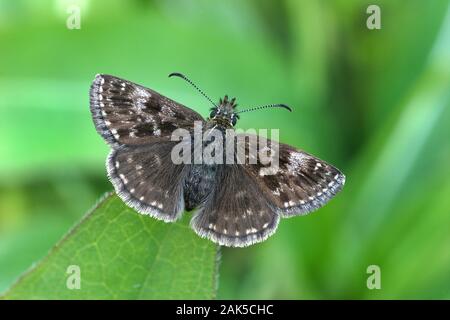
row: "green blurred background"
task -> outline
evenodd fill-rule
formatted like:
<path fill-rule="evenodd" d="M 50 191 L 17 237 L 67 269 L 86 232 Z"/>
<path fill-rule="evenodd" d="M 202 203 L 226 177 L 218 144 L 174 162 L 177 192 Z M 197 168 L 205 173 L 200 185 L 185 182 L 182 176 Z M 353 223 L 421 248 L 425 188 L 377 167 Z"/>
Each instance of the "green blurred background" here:
<path fill-rule="evenodd" d="M 342 193 L 316 214 L 282 221 L 276 234 L 264 243 L 243 249 L 223 249 L 219 278 L 218 298 L 288 298 L 292 299 L 341 298 L 431 298 L 450 299 L 450 13 L 448 0 L 423 0 L 249 1 L 142 0 L 138 1 L 64 1 L 0 0 L 0 292 L 5 290 L 20 274 L 45 255 L 48 250 L 111 186 L 106 177 L 104 163 L 108 148 L 94 129 L 89 110 L 88 97 L 89 86 L 96 73 L 108 73 L 141 83 L 191 107 L 207 117 L 209 105 L 198 93 L 181 81 L 170 79 L 166 75 L 175 71 L 186 73 L 215 100 L 226 93 L 237 97 L 241 107 L 278 102 L 294 107 L 294 113 L 272 110 L 244 114 L 238 124 L 240 128 L 281 128 L 280 140 L 310 152 L 335 165 L 347 175 L 347 183 Z M 81 30 L 70 30 L 66 27 L 67 9 L 71 3 L 81 7 Z M 381 6 L 381 30 L 369 30 L 366 26 L 368 4 Z M 368 265 L 380 265 L 382 290 L 369 290 L 366 286 Z"/>

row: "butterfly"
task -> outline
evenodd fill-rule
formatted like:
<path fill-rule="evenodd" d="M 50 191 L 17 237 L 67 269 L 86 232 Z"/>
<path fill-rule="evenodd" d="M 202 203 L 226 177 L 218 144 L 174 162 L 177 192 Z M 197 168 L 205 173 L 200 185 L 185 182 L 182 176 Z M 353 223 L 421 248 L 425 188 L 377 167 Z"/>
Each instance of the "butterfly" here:
<path fill-rule="evenodd" d="M 182 129 L 190 133 L 194 132 L 194 123 L 204 124 L 205 130 L 218 130 L 222 134 L 234 128 L 241 113 L 266 108 L 292 109 L 284 104 L 267 105 L 238 111 L 235 98 L 231 99 L 226 96 L 216 104 L 187 77 L 179 73 L 170 74 L 185 80 L 200 92 L 214 106 L 206 120 L 197 112 L 148 88 L 114 76 L 103 74 L 96 75 L 90 89 L 90 111 L 97 131 L 111 147 L 106 163 L 108 176 L 120 198 L 128 205 L 141 213 L 169 223 L 178 220 L 185 211 L 194 211 L 190 225 L 197 234 L 220 245 L 235 247 L 242 247 L 262 242 L 275 232 L 281 218 L 307 214 L 323 206 L 341 190 L 345 182 L 345 176 L 335 167 L 299 149 L 261 137 L 266 149 L 270 151 L 277 145 L 278 166 L 274 169 L 261 161 L 234 163 L 174 163 L 172 150 L 181 142 L 172 140 L 173 131 Z M 245 133 L 233 137 L 237 142 L 236 149 L 249 153 L 251 146 Z"/>

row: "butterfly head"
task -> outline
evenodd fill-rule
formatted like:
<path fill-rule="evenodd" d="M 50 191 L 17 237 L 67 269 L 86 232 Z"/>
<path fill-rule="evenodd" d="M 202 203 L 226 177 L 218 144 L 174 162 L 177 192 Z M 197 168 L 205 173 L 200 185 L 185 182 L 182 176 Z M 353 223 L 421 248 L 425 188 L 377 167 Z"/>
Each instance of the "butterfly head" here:
<path fill-rule="evenodd" d="M 236 98 L 229 99 L 227 94 L 223 99 L 220 99 L 218 104 L 215 108 L 211 108 L 210 119 L 218 124 L 222 125 L 226 127 L 233 127 L 236 123 L 240 116 L 234 111 L 237 105 L 235 102 Z"/>

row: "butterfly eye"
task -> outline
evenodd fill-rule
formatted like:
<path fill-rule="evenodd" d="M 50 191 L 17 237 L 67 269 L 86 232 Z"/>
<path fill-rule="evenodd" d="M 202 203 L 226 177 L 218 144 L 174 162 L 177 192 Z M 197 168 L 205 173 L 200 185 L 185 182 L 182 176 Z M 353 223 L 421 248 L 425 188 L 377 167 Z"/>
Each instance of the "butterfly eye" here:
<path fill-rule="evenodd" d="M 233 114 L 231 118 L 231 124 L 234 126 L 235 125 L 237 121 L 237 117 Z"/>
<path fill-rule="evenodd" d="M 211 112 L 209 117 L 211 118 L 215 117 L 216 113 L 217 113 L 215 109 L 214 108 Z"/>

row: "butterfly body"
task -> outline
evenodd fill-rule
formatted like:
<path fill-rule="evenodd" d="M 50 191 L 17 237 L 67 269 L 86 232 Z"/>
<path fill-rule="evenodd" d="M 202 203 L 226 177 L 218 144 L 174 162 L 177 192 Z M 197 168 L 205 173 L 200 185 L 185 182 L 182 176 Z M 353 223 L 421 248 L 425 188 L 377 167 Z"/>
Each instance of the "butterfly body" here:
<path fill-rule="evenodd" d="M 191 166 L 189 174 L 186 178 L 184 196 L 186 210 L 192 210 L 198 207 L 204 203 L 213 190 L 214 184 L 217 183 L 217 172 L 221 169 L 218 165 L 214 163 L 208 164 L 200 164 Z M 225 147 L 225 134 L 226 130 L 231 130 L 239 117 L 234 111 L 236 106 L 234 98 L 230 100 L 227 95 L 222 99 L 220 99 L 217 107 L 211 109 L 210 117 L 205 121 L 203 134 L 208 134 L 211 130 L 215 130 L 217 134 L 221 135 L 223 143 L 223 147 Z M 209 139 L 204 139 L 201 150 L 203 150 L 214 142 Z"/>
<path fill-rule="evenodd" d="M 221 245 L 240 247 L 260 242 L 274 233 L 281 218 L 305 214 L 320 208 L 342 189 L 346 177 L 333 166 L 301 150 L 264 138 L 258 138 L 258 145 L 263 144 L 271 155 L 275 149 L 280 165 L 274 166 L 259 160 L 251 163 L 247 157 L 244 162 L 226 162 L 225 155 L 218 155 L 219 162 L 195 161 L 184 163 L 174 162 L 173 151 L 183 143 L 189 143 L 189 149 L 194 156 L 197 145 L 206 150 L 218 138 L 222 138 L 222 146 L 226 148 L 227 132 L 232 131 L 239 117 L 234 99 L 223 98 L 214 107 L 206 120 L 198 113 L 152 90 L 120 78 L 108 75 L 97 75 L 90 89 L 90 107 L 96 129 L 112 148 L 106 163 L 108 175 L 118 195 L 131 207 L 139 212 L 167 222 L 177 221 L 185 210 L 193 210 L 191 226 L 196 233 Z M 253 136 L 240 134 L 233 137 L 235 143 L 232 160 L 237 160 L 237 150 L 242 150 L 247 155 L 251 149 L 250 142 Z M 178 128 L 192 134 L 186 141 L 173 141 L 173 134 Z M 202 125 L 202 141 L 195 141 L 195 122 Z"/>

